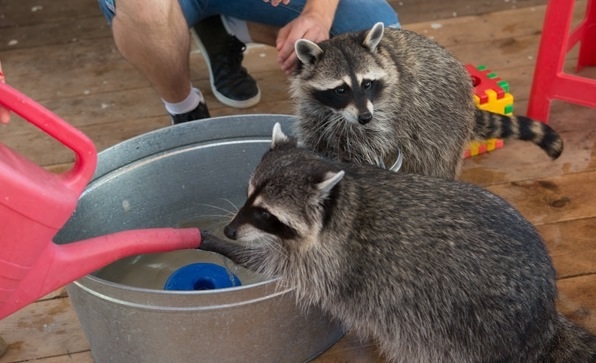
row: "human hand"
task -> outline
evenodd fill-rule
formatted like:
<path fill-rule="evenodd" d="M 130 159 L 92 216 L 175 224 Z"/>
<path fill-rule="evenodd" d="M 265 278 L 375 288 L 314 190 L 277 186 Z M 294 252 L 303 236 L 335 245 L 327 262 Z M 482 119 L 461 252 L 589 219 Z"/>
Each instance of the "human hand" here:
<path fill-rule="evenodd" d="M 0 124 L 7 124 L 10 120 L 10 110 L 9 110 L 1 105 L 0 106 Z M 2 72 L 1 62 L 0 64 L 0 82 L 4 83 L 4 75 Z"/>
<path fill-rule="evenodd" d="M 283 71 L 287 74 L 291 73 L 295 67 L 297 62 L 297 58 L 294 47 L 296 41 L 300 39 L 307 39 L 315 42 L 319 42 L 328 39 L 332 22 L 332 20 L 327 19 L 316 13 L 303 13 L 302 14 L 282 28 L 280 29 L 276 42 L 276 47 L 278 51 L 278 61 Z"/>
<path fill-rule="evenodd" d="M 272 6 L 276 7 L 277 6 L 281 3 L 283 3 L 285 5 L 289 4 L 290 0 L 262 0 L 267 3 L 269 3 L 270 2 Z"/>

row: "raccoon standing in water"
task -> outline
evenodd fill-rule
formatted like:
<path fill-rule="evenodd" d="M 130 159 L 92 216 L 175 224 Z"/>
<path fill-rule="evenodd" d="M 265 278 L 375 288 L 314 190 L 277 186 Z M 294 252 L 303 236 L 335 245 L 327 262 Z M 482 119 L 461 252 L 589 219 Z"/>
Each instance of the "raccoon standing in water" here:
<path fill-rule="evenodd" d="M 395 173 L 372 166 L 330 161 L 309 150 L 296 147 L 296 140 L 285 136 L 276 124 L 271 150 L 265 154 L 249 181 L 247 200 L 224 231 L 226 237 L 240 242 L 224 241 L 206 236 L 200 248 L 221 253 L 270 277 L 279 277 L 282 284 L 294 287 L 299 302 L 318 306 L 362 337 L 374 337 L 386 359 L 393 362 L 553 362 L 567 363 L 594 362 L 596 358 L 596 338 L 570 322 L 556 311 L 555 272 L 543 243 L 532 225 L 502 199 L 480 188 L 463 182 L 403 173 Z"/>
<path fill-rule="evenodd" d="M 470 140 L 496 137 L 529 140 L 541 147 L 554 159 L 561 154 L 563 146 L 560 136 L 547 125 L 525 117 L 509 117 L 477 109 L 474 102 L 472 80 L 464 66 L 448 51 L 430 39 L 410 31 L 391 28 L 384 29 L 381 22 L 368 31 L 341 35 L 319 44 L 300 39 L 294 48 L 300 61 L 291 86 L 291 92 L 297 106 L 297 135 L 305 144 L 330 157 L 353 162 L 380 165 L 395 158 L 399 147 L 404 157 L 402 171 L 454 179 L 458 175 L 462 162 L 463 153 Z"/>

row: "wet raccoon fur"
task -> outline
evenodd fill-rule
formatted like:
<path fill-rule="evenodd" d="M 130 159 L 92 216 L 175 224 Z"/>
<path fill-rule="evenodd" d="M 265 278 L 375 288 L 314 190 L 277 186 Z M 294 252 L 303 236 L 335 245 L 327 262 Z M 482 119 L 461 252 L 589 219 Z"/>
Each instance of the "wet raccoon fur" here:
<path fill-rule="evenodd" d="M 295 49 L 300 62 L 291 84 L 291 93 L 296 105 L 297 121 L 296 132 L 300 140 L 317 151 L 339 160 L 380 165 L 394 159 L 399 147 L 404 157 L 402 170 L 425 175 L 454 178 L 459 174 L 463 153 L 470 140 L 498 137 L 531 141 L 542 148 L 554 159 L 562 153 L 563 145 L 560 136 L 546 124 L 524 117 L 509 117 L 477 109 L 474 102 L 471 77 L 463 65 L 448 51 L 432 40 L 411 31 L 386 28 L 380 22 L 369 31 L 344 34 L 318 44 L 305 40 L 298 40 Z"/>
<path fill-rule="evenodd" d="M 200 248 L 221 253 L 246 266 L 272 277 L 280 276 L 281 284 L 294 287 L 298 301 L 306 306 L 317 305 L 361 337 L 375 338 L 386 359 L 393 362 L 541 362 L 594 362 L 596 358 L 596 337 L 573 324 L 556 311 L 555 271 L 542 241 L 533 226 L 502 199 L 478 187 L 462 182 L 412 174 L 396 173 L 372 166 L 340 163 L 326 159 L 306 149 L 296 147 L 296 140 L 285 136 L 276 124 L 271 150 L 265 154 L 249 181 L 247 200 L 224 230 L 225 235 L 234 241 L 225 241 L 206 235 Z"/>

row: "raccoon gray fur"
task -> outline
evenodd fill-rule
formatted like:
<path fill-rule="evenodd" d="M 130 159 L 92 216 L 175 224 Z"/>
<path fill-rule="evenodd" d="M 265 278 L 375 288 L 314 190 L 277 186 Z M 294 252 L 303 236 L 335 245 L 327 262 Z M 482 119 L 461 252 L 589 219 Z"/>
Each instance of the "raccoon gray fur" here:
<path fill-rule="evenodd" d="M 296 140 L 284 135 L 276 124 L 271 150 L 264 155 L 249 181 L 247 200 L 224 230 L 225 235 L 234 241 L 224 241 L 206 235 L 200 248 L 221 253 L 241 264 L 272 277 L 280 277 L 281 285 L 294 287 L 298 301 L 306 306 L 317 305 L 363 338 L 374 337 L 387 360 L 393 362 L 562 362 L 596 362 L 596 338 L 558 313 L 555 307 L 556 291 L 554 269 L 543 243 L 533 226 L 504 200 L 478 187 L 459 181 L 388 171 L 374 166 L 332 161 L 296 145 Z"/>
<path fill-rule="evenodd" d="M 395 158 L 399 147 L 404 157 L 402 170 L 425 175 L 454 178 L 459 174 L 464 151 L 470 140 L 498 137 L 533 141 L 554 159 L 562 153 L 563 145 L 560 136 L 546 124 L 524 117 L 508 117 L 478 109 L 474 104 L 472 79 L 463 65 L 448 51 L 432 40 L 412 31 L 390 28 L 384 29 L 380 22 L 369 31 L 344 34 L 318 44 L 305 40 L 299 40 L 294 48 L 300 61 L 290 87 L 297 114 L 296 133 L 301 141 L 318 152 L 339 160 L 381 165 Z"/>

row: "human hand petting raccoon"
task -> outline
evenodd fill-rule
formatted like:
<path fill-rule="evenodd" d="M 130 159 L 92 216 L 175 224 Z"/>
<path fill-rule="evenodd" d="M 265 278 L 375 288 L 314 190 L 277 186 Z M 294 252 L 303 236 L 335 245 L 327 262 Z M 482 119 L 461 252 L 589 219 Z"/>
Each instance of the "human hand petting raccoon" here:
<path fill-rule="evenodd" d="M 294 69 L 297 62 L 297 58 L 294 46 L 297 40 L 302 39 L 307 39 L 316 43 L 329 39 L 329 35 L 339 0 L 308 0 L 305 5 L 301 14 L 295 19 L 279 30 L 276 42 L 276 48 L 278 52 L 278 62 L 285 73 L 290 74 Z M 273 6 L 273 2 L 279 3 L 280 0 L 271 0 Z"/>

